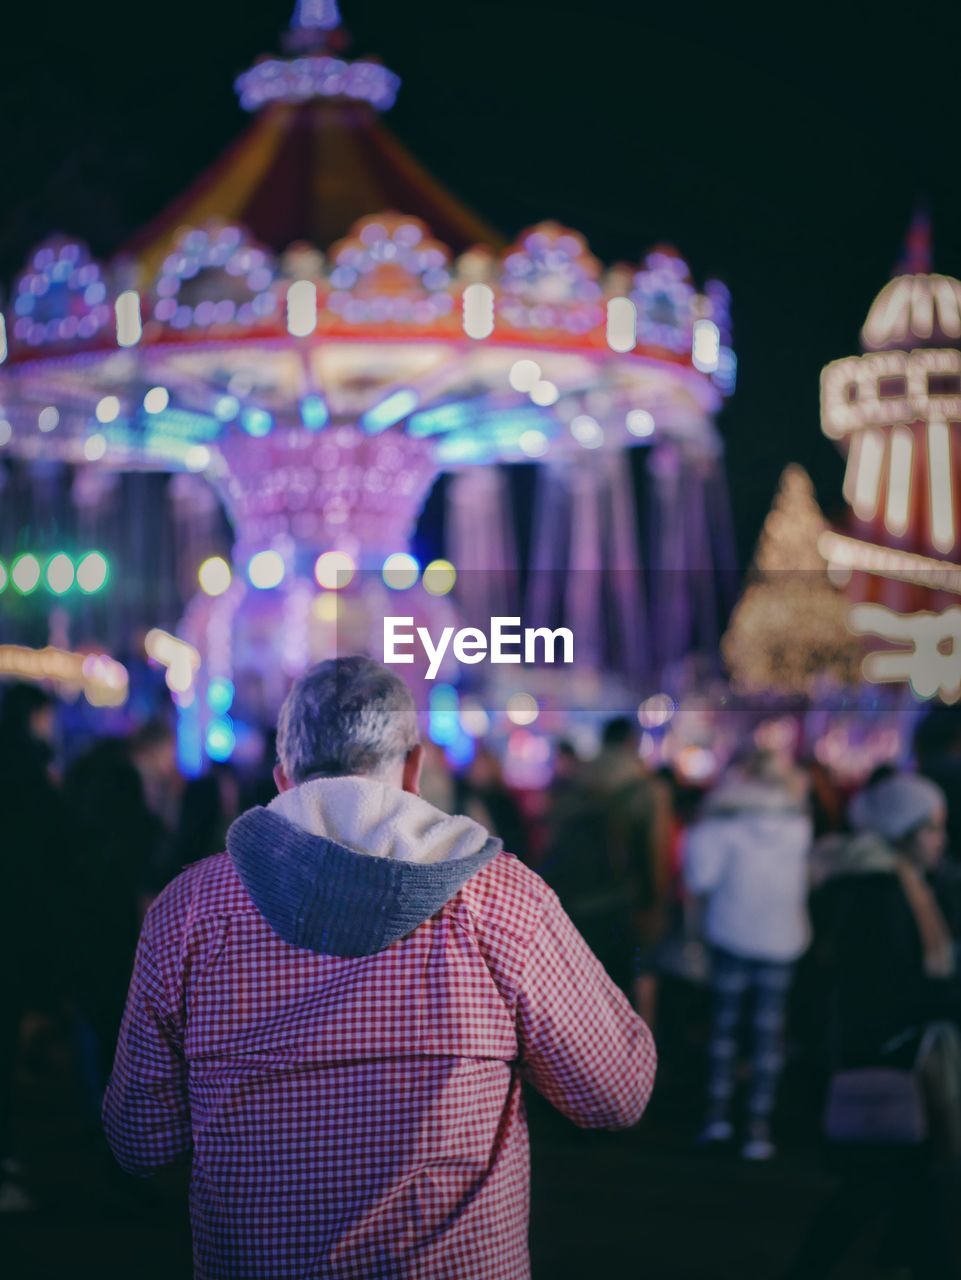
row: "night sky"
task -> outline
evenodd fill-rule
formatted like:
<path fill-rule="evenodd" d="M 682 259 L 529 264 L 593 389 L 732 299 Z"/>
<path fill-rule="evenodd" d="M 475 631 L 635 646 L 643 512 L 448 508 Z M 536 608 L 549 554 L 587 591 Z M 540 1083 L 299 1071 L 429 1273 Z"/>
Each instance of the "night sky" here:
<path fill-rule="evenodd" d="M 935 269 L 961 275 L 957 51 L 961 34 L 961 6 L 916 3 L 889 11 L 867 4 L 776 6 L 594 0 L 589 5 L 538 0 L 341 0 L 354 54 L 377 53 L 404 81 L 388 124 L 446 184 L 509 237 L 539 219 L 553 217 L 582 231 L 602 261 L 635 260 L 654 242 L 671 242 L 687 257 L 697 281 L 719 274 L 731 287 L 740 385 L 721 422 L 742 557 L 747 558 L 785 462 L 798 460 L 810 470 L 827 512 L 840 515 L 841 458 L 819 432 L 818 374 L 826 360 L 852 353 L 870 301 L 892 272 L 915 204 L 926 201 L 933 220 Z M 12 279 L 30 247 L 52 230 L 72 231 L 103 255 L 183 189 L 247 123 L 232 93 L 232 78 L 262 52 L 276 52 L 294 0 L 164 0 L 164 4 L 58 3 L 6 6 L 0 30 L 0 118 L 3 128 L 0 222 L 0 277 Z"/>

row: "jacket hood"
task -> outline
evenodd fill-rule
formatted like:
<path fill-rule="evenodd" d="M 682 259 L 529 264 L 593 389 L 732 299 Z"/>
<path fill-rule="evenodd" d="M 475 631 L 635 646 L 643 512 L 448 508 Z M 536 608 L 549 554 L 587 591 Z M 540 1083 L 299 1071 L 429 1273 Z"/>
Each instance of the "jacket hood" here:
<path fill-rule="evenodd" d="M 315 778 L 276 797 L 267 808 L 254 808 L 235 821 L 227 835 L 227 850 L 249 895 L 272 930 L 290 944 L 320 953 L 348 957 L 375 954 L 401 939 L 442 908 L 466 882 L 501 851 L 501 843 L 470 818 L 445 814 L 419 797 L 371 778 Z"/>
<path fill-rule="evenodd" d="M 713 817 L 753 814 L 781 814 L 786 813 L 803 814 L 806 808 L 795 789 L 788 785 L 734 777 L 723 780 L 706 799 L 704 810 L 705 814 Z"/>

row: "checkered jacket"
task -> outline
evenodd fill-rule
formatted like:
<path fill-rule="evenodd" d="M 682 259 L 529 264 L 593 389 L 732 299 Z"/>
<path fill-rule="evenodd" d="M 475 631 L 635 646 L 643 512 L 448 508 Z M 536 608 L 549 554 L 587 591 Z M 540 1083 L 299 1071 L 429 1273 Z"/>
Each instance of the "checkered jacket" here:
<path fill-rule="evenodd" d="M 582 1127 L 623 1128 L 637 1123 L 652 1091 L 656 1059 L 650 1032 L 606 974 L 543 881 L 509 854 L 499 852 L 413 932 L 376 953 L 346 958 L 287 943 L 265 922 L 228 853 L 189 867 L 154 903 L 143 928 L 104 1113 L 108 1141 L 123 1168 L 144 1175 L 188 1155 L 192 1166 L 191 1206 L 196 1277 L 258 1280 L 523 1280 L 530 1275 L 527 1238 L 529 1157 L 520 1081 L 527 1080 L 572 1121 Z"/>

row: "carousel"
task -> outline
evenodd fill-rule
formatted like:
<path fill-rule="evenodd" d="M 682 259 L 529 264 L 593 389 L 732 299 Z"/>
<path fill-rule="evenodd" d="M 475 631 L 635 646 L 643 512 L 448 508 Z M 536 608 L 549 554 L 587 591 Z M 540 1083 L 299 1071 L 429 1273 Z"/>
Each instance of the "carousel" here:
<path fill-rule="evenodd" d="M 692 653 L 715 650 L 734 559 L 717 415 L 735 383 L 728 291 L 718 280 L 696 288 L 683 257 L 658 245 L 633 263 L 602 267 L 579 232 L 545 221 L 506 243 L 426 172 L 380 121 L 401 87 L 398 77 L 373 58 L 350 59 L 335 0 L 299 0 L 280 56 L 260 59 L 235 82 L 241 108 L 253 117 L 247 130 L 193 185 L 107 262 L 96 262 L 78 239 L 59 235 L 35 247 L 0 316 L 0 455 L 8 518 L 0 521 L 0 588 L 8 638 L 17 638 L 14 511 L 30 515 L 41 587 L 55 551 L 35 532 L 55 525 L 67 539 L 66 560 L 102 552 L 115 599 L 57 612 L 59 645 L 143 646 L 163 668 L 180 713 L 185 755 L 196 768 L 233 750 L 233 714 L 267 721 L 292 677 L 323 655 L 371 644 L 371 627 L 399 601 L 416 622 L 520 613 L 530 624 L 578 624 L 577 674 L 566 696 L 590 705 L 608 676 L 635 693 L 651 692 Z M 411 552 L 419 515 L 440 476 L 444 479 L 443 544 L 424 566 Z M 522 499 L 531 508 L 526 536 L 517 535 L 516 465 L 534 473 Z"/>

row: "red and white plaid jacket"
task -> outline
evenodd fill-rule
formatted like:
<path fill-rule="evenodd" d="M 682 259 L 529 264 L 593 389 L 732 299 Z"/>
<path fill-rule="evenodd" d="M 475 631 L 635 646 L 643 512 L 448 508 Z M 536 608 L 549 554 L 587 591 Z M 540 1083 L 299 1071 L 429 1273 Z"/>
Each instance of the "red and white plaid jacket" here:
<path fill-rule="evenodd" d="M 142 1175 L 191 1154 L 191 1211 L 198 1278 L 363 1280 L 524 1280 L 528 1275 L 529 1146 L 521 1095 L 522 1077 L 579 1126 L 617 1129 L 637 1123 L 652 1091 L 657 1056 L 649 1031 L 605 973 L 543 881 L 509 854 L 497 852 L 434 914 L 384 950 L 357 956 L 326 954 L 286 941 L 268 924 L 231 856 L 225 853 L 188 868 L 158 899 L 145 920 L 105 1109 L 106 1134 L 121 1166 Z"/>

